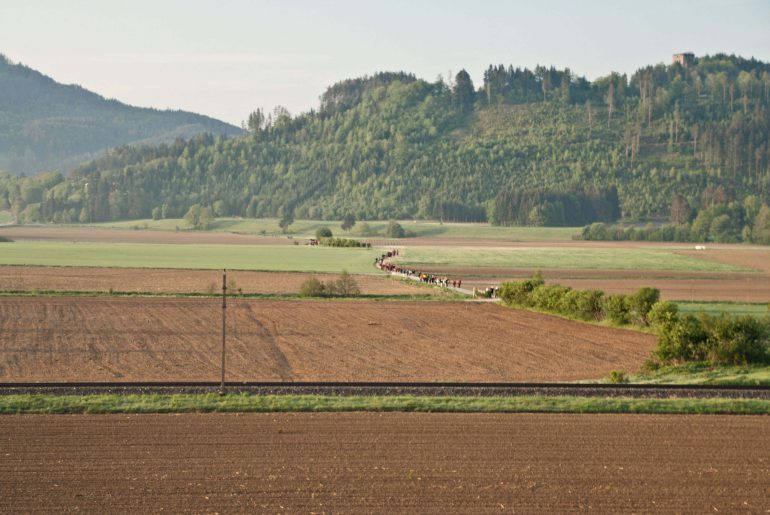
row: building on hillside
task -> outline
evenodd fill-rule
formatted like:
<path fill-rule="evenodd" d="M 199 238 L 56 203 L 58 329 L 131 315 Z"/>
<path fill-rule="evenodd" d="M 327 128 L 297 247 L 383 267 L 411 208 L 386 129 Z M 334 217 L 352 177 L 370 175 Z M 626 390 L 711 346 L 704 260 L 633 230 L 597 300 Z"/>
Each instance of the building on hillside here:
<path fill-rule="evenodd" d="M 694 53 L 690 52 L 683 52 L 685 53 L 674 54 L 672 60 L 674 64 L 679 64 L 684 67 L 685 67 L 693 63 L 695 58 Z"/>

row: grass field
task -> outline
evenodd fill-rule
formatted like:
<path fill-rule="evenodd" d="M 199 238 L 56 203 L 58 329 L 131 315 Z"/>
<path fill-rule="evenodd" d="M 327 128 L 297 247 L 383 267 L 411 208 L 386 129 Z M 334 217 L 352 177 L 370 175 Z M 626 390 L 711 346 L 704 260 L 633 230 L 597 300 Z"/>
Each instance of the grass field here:
<path fill-rule="evenodd" d="M 722 302 L 677 302 L 680 313 L 698 314 L 702 312 L 711 315 L 717 316 L 723 313 L 737 316 L 742 315 L 748 315 L 761 317 L 770 315 L 769 303 L 744 303 Z"/>
<path fill-rule="evenodd" d="M 402 226 L 422 237 L 466 238 L 532 241 L 567 240 L 580 233 L 581 228 L 546 227 L 500 227 L 482 223 L 441 223 L 434 221 L 401 221 Z M 219 218 L 211 227 L 210 231 L 233 232 L 255 234 L 282 235 L 277 218 L 251 219 Z M 92 226 L 107 228 L 169 230 L 186 229 L 188 225 L 181 219 L 166 219 L 164 220 L 140 220 L 100 223 Z M 341 222 L 335 221 L 296 220 L 291 226 L 289 233 L 297 236 L 312 237 L 319 227 L 329 227 L 337 237 L 347 235 L 340 227 Z M 388 221 L 366 221 L 373 233 L 372 237 L 383 237 Z M 350 232 L 351 236 L 361 236 L 358 230 L 362 221 Z"/>
<path fill-rule="evenodd" d="M 672 251 L 653 249 L 597 248 L 460 248 L 416 247 L 407 249 L 396 261 L 418 268 L 423 266 L 438 267 L 475 267 L 506 268 L 638 270 L 712 271 L 716 272 L 739 271 L 747 271 L 747 268 L 694 258 L 677 254 Z"/>
<path fill-rule="evenodd" d="M 632 375 L 629 379 L 631 383 L 655 384 L 700 384 L 723 385 L 761 385 L 770 386 L 770 365 L 722 366 L 714 366 L 707 363 L 690 363 L 685 365 L 664 367 L 654 372 L 638 375 Z"/>
<path fill-rule="evenodd" d="M 277 395 L 259 396 L 243 394 L 218 395 L 214 394 L 141 395 L 108 395 L 67 396 L 43 395 L 12 395 L 0 396 L 0 414 L 151 413 L 224 412 L 348 412 L 352 411 L 401 412 L 515 413 L 522 412 L 565 413 L 635 413 L 658 414 L 770 414 L 770 401 L 747 399 L 647 399 L 580 397 L 429 397 L 407 396 L 353 396 Z"/>
<path fill-rule="evenodd" d="M 378 251 L 371 249 L 359 249 L 303 246 L 186 245 L 45 242 L 17 242 L 4 245 L 0 254 L 0 265 L 84 266 L 138 268 L 227 269 L 280 271 L 337 272 L 345 270 L 351 273 L 374 273 L 373 261 Z"/>

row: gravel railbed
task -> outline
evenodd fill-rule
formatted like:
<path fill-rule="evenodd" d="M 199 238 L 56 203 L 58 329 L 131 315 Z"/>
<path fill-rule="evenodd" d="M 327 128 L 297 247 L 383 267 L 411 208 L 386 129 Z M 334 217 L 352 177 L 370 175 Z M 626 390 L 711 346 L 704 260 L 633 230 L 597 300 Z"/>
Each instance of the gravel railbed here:
<path fill-rule="evenodd" d="M 673 386 L 669 385 L 593 385 L 577 384 L 529 385 L 524 384 L 512 385 L 453 385 L 341 384 L 259 384 L 229 383 L 225 392 L 259 395 L 320 395 L 343 396 L 397 396 L 401 395 L 430 396 L 506 397 L 517 396 L 565 396 L 590 397 L 671 398 L 731 398 L 770 399 L 770 388 L 764 387 Z M 16 385 L 0 384 L 0 395 L 28 394 L 79 395 L 104 394 L 202 394 L 219 392 L 219 385 L 214 383 L 162 384 L 32 384 L 26 383 Z"/>

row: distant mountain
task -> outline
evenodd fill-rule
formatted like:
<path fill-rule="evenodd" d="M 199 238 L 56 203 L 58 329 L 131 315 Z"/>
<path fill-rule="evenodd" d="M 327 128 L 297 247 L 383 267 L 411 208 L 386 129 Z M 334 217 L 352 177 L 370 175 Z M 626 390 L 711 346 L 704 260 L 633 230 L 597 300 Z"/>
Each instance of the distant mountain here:
<path fill-rule="evenodd" d="M 76 85 L 63 85 L 44 75 L 21 64 L 14 64 L 0 53 L 0 169 L 15 174 L 54 170 L 65 171 L 101 155 L 107 149 L 128 144 L 154 144 L 206 133 L 217 135 L 238 135 L 242 133 L 240 128 L 212 118 L 188 112 L 133 107 L 114 100 L 110 100 Z"/>

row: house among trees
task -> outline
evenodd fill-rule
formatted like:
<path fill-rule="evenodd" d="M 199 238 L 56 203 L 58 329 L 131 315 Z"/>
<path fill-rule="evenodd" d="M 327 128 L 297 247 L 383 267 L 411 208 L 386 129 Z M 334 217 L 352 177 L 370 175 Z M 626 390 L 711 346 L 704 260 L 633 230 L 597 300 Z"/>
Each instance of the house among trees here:
<path fill-rule="evenodd" d="M 683 52 L 685 53 L 674 54 L 672 60 L 674 64 L 679 64 L 684 67 L 688 66 L 694 63 L 694 53 L 690 52 Z"/>

